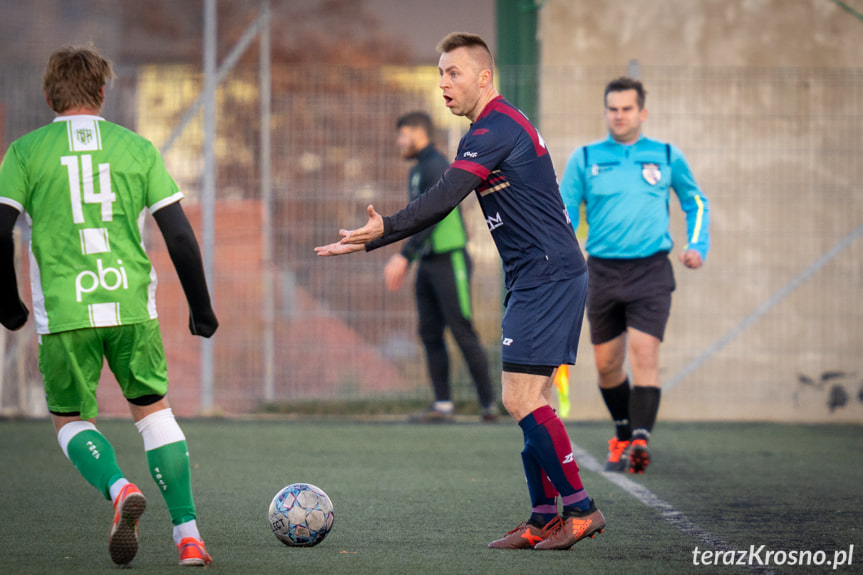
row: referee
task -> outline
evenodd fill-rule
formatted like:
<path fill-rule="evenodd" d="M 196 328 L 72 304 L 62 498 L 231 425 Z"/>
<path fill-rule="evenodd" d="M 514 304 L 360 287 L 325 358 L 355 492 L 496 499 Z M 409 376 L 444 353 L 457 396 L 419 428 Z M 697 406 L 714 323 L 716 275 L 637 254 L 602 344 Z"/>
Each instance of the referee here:
<path fill-rule="evenodd" d="M 659 409 L 661 386 L 658 370 L 660 346 L 670 311 L 675 281 L 668 254 L 673 245 L 669 229 L 669 189 L 674 191 L 686 216 L 688 241 L 679 258 L 690 270 L 701 267 L 709 248 L 707 200 L 697 185 L 682 153 L 673 145 L 642 136 L 642 124 L 647 118 L 644 89 L 640 81 L 624 77 L 611 81 L 605 88 L 605 117 L 610 135 L 605 139 L 577 149 L 568 160 L 561 183 L 561 193 L 576 230 L 579 223 L 580 206 L 584 202 L 589 232 L 587 242 L 589 281 L 587 312 L 602 396 L 616 425 L 616 434 L 610 441 L 606 470 L 643 473 L 650 462 L 648 443 Z M 624 365 L 628 349 L 632 380 L 631 389 Z"/>
<path fill-rule="evenodd" d="M 411 420 L 418 423 L 449 422 L 453 420 L 454 405 L 451 398 L 450 365 L 444 334 L 447 325 L 463 355 L 476 387 L 480 406 L 480 416 L 483 421 L 496 421 L 498 414 L 495 397 L 491 382 L 486 355 L 472 322 L 470 287 L 471 264 L 466 248 L 467 238 L 459 207 L 437 224 L 413 235 L 405 242 L 400 253 L 392 256 L 385 269 L 386 288 L 394 292 L 401 287 L 411 262 L 419 261 L 416 282 L 416 298 L 419 320 L 419 335 L 426 351 L 427 363 L 435 400 L 429 409 L 414 415 Z M 416 161 L 409 173 L 409 198 L 412 202 L 437 182 L 451 163 L 431 143 L 432 121 L 427 113 L 411 112 L 400 117 L 396 124 L 398 135 L 397 144 L 404 159 Z"/>

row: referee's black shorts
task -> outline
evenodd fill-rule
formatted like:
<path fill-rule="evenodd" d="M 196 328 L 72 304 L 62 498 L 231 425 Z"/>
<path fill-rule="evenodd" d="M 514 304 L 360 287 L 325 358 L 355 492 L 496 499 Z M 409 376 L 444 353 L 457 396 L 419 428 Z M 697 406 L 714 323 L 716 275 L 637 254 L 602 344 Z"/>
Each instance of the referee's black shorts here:
<path fill-rule="evenodd" d="M 588 258 L 589 280 L 587 303 L 587 314 L 590 326 L 591 342 L 596 345 L 610 341 L 630 327 L 654 336 L 662 342 L 671 307 L 671 295 L 675 288 L 674 274 L 667 252 L 660 252 L 644 258 L 628 259 L 603 259 L 592 256 Z"/>

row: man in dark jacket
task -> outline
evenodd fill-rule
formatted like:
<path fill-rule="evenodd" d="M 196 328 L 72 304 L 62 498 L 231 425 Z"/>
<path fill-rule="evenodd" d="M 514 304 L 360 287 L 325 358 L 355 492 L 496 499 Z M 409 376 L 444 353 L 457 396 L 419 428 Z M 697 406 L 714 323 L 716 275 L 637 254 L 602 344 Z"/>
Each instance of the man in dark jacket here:
<path fill-rule="evenodd" d="M 443 331 L 448 326 L 462 353 L 477 389 L 481 417 L 485 422 L 497 419 L 497 409 L 489 373 L 486 355 L 472 323 L 470 288 L 471 263 L 466 248 L 467 238 L 459 207 L 438 223 L 412 236 L 404 243 L 401 253 L 392 256 L 385 269 L 386 287 L 393 292 L 401 287 L 411 262 L 419 261 L 416 283 L 416 296 L 419 319 L 419 334 L 426 351 L 427 363 L 435 399 L 430 408 L 411 417 L 416 422 L 447 422 L 452 420 L 454 408 L 451 396 L 449 358 Z M 409 200 L 413 201 L 436 183 L 449 166 L 449 161 L 431 143 L 432 120 L 425 112 L 410 112 L 397 120 L 399 150 L 405 159 L 416 161 L 409 174 Z"/>

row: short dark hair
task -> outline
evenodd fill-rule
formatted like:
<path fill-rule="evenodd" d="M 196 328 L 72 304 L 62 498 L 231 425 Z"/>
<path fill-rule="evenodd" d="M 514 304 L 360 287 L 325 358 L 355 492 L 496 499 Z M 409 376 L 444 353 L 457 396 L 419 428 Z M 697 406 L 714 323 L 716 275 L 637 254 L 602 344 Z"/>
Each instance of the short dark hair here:
<path fill-rule="evenodd" d="M 479 52 L 482 60 L 482 64 L 492 71 L 494 70 L 494 59 L 490 49 L 485 41 L 479 35 L 462 32 L 452 32 L 442 39 L 436 46 L 437 51 L 442 54 L 449 52 L 462 47 L 473 49 Z"/>
<path fill-rule="evenodd" d="M 643 109 L 646 101 L 646 92 L 642 84 L 639 80 L 624 76 L 615 79 L 608 83 L 605 89 L 604 96 L 604 106 L 607 101 L 607 95 L 612 92 L 619 92 L 631 90 L 635 90 L 637 94 L 637 101 L 639 109 Z"/>
<path fill-rule="evenodd" d="M 405 126 L 422 128 L 431 139 L 433 127 L 431 118 L 427 113 L 420 111 L 413 111 L 400 116 L 396 123 L 396 128 L 399 129 Z"/>

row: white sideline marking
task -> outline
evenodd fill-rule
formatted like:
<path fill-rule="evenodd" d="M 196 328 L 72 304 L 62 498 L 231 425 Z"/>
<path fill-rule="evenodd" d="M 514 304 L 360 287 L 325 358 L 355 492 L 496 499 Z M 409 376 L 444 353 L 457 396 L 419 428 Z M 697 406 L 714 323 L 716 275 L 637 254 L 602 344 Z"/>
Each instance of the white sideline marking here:
<path fill-rule="evenodd" d="M 620 473 L 604 471 L 601 463 L 588 452 L 571 441 L 574 456 L 578 466 L 599 474 L 610 482 L 618 486 L 644 504 L 656 510 L 663 519 L 685 534 L 694 537 L 702 543 L 724 552 L 737 550 L 721 539 L 709 533 L 688 519 L 684 514 L 640 484 Z M 771 575 L 776 575 L 767 565 L 746 565 L 753 571 Z"/>

